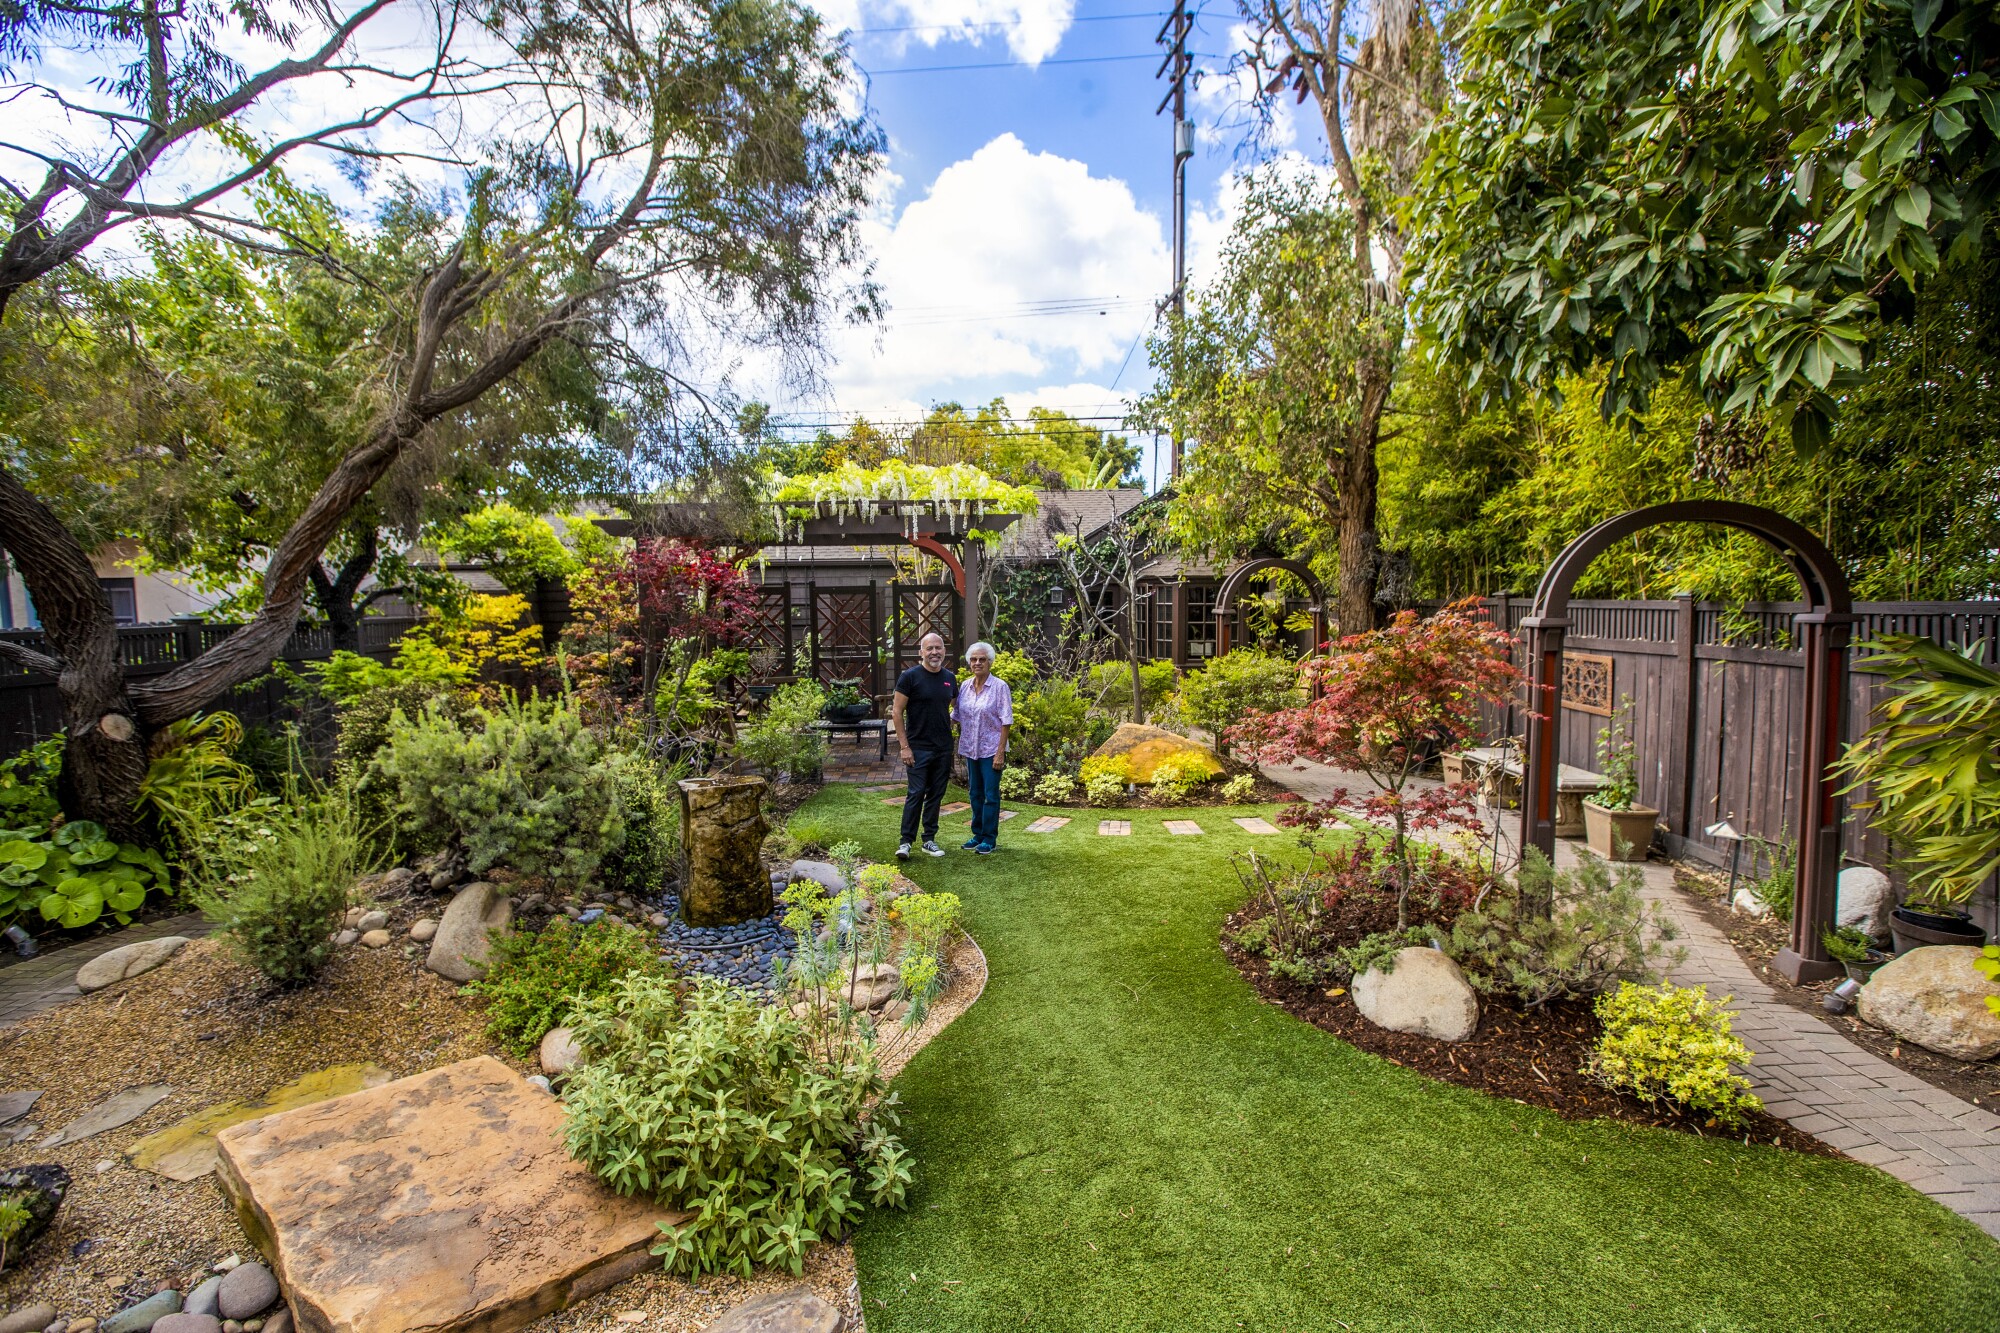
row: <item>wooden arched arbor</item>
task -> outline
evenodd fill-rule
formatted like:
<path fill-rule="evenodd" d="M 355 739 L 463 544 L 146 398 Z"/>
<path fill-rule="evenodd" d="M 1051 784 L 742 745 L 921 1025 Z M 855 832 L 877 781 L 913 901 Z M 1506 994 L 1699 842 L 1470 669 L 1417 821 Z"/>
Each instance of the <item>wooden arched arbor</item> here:
<path fill-rule="evenodd" d="M 1226 654 L 1233 645 L 1237 601 L 1254 575 L 1272 569 L 1282 570 L 1297 577 L 1307 588 L 1313 625 L 1313 650 L 1317 650 L 1327 637 L 1325 601 L 1321 584 L 1306 565 L 1297 561 L 1272 556 L 1247 561 L 1231 569 L 1218 588 L 1214 609 L 1218 633 L 1217 653 Z"/>
<path fill-rule="evenodd" d="M 1799 831 L 1791 944 L 1777 955 L 1773 965 L 1794 982 L 1825 979 L 1841 970 L 1826 955 L 1820 934 L 1831 925 L 1835 905 L 1840 831 L 1838 784 L 1828 770 L 1840 746 L 1846 694 L 1847 653 L 1853 622 L 1849 584 L 1834 557 L 1810 531 L 1779 514 L 1755 505 L 1724 501 L 1684 501 L 1635 510 L 1599 524 L 1570 543 L 1543 574 L 1530 616 L 1520 626 L 1526 640 L 1530 702 L 1522 802 L 1522 843 L 1553 857 L 1563 652 L 1571 587 L 1595 558 L 1613 544 L 1644 529 L 1670 523 L 1713 523 L 1756 535 L 1777 550 L 1800 583 L 1808 610 L 1796 618 L 1805 657 L 1805 700 L 1801 765 L 1795 776 Z"/>

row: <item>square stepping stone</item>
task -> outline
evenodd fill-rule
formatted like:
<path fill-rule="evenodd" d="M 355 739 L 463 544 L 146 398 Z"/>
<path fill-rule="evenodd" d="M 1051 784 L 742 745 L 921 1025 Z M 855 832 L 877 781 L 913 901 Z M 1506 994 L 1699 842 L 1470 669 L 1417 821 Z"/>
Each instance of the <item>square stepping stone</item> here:
<path fill-rule="evenodd" d="M 1018 812 L 1010 810 L 1001 810 L 998 815 L 998 820 L 1002 822 L 1014 818 Z"/>
<path fill-rule="evenodd" d="M 1174 835 L 1195 836 L 1203 835 L 1204 831 L 1197 822 L 1190 820 L 1168 820 L 1163 823 L 1167 832 Z"/>
<path fill-rule="evenodd" d="M 612 1192 L 563 1148 L 563 1109 L 555 1099 L 494 1058 L 481 1057 L 228 1128 L 218 1133 L 219 1179 L 286 1292 L 300 1327 L 391 1333 L 505 1333 L 661 1263 L 649 1253 L 661 1223 L 685 1217 Z"/>
<path fill-rule="evenodd" d="M 1267 835 L 1278 834 L 1280 830 L 1261 817 L 1236 817 L 1231 821 L 1249 833 L 1261 835 Z"/>
<path fill-rule="evenodd" d="M 1104 819 L 1099 821 L 1098 836 L 1131 836 L 1131 824 L 1129 820 Z"/>
<path fill-rule="evenodd" d="M 906 802 L 907 796 L 897 796 L 893 797 L 883 798 L 882 804 L 892 806 L 903 806 Z"/>
<path fill-rule="evenodd" d="M 967 811 L 971 808 L 968 802 L 951 802 L 940 807 L 940 815 L 951 815 Z"/>
<path fill-rule="evenodd" d="M 1037 819 L 1025 828 L 1027 833 L 1051 833 L 1067 825 L 1071 820 L 1065 817 L 1044 816 Z"/>

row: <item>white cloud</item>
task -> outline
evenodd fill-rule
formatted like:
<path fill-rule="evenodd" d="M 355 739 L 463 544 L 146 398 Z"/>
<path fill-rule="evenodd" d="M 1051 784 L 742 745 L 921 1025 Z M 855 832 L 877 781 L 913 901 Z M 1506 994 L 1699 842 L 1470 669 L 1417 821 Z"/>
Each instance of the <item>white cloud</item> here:
<path fill-rule="evenodd" d="M 1124 181 L 1093 176 L 1084 162 L 1030 150 L 1010 132 L 942 171 L 926 193 L 890 220 L 878 216 L 868 224 L 876 271 L 891 310 L 880 331 L 847 333 L 836 340 L 831 381 L 839 402 L 849 410 L 954 397 L 964 386 L 994 382 L 1039 383 L 1101 370 L 1108 381 L 1134 342 L 1152 323 L 1152 305 L 1169 274 L 1169 256 L 1161 219 L 1141 209 Z"/>
<path fill-rule="evenodd" d="M 948 40 L 980 44 L 990 39 L 1003 39 L 1015 58 L 1034 66 L 1054 53 L 1073 21 L 1074 0 L 877 0 L 813 0 L 814 7 L 835 27 L 860 33 L 877 32 L 891 39 L 899 52 L 915 44 L 931 49 Z"/>

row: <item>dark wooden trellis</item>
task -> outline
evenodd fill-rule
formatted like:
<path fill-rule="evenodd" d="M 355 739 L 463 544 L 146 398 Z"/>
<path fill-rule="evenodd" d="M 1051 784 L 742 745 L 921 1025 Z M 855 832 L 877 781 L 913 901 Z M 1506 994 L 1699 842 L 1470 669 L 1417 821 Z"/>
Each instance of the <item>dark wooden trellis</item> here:
<path fill-rule="evenodd" d="M 1799 761 L 1792 777 L 1797 790 L 1798 850 L 1791 944 L 1774 959 L 1773 966 L 1796 983 L 1838 975 L 1839 967 L 1828 958 L 1821 937 L 1834 917 L 1841 823 L 1839 784 L 1828 768 L 1838 754 L 1845 722 L 1847 653 L 1855 617 L 1844 571 L 1818 538 L 1799 524 L 1763 507 L 1727 501 L 1685 501 L 1632 511 L 1601 523 L 1571 542 L 1544 572 L 1530 616 L 1523 621 L 1528 674 L 1527 748 L 1521 806 L 1521 844 L 1554 855 L 1557 769 L 1565 674 L 1564 653 L 1571 588 L 1592 561 L 1612 545 L 1644 529 L 1670 523 L 1709 523 L 1756 535 L 1777 550 L 1798 580 L 1809 609 L 1793 618 L 1793 633 L 1799 636 L 1805 673 Z"/>
<path fill-rule="evenodd" d="M 961 650 L 966 646 L 962 634 L 962 602 L 951 583 L 911 583 L 895 580 L 889 584 L 889 632 L 892 667 L 891 680 L 900 677 L 902 671 L 918 661 L 920 641 L 925 634 L 936 632 Z"/>
<path fill-rule="evenodd" d="M 822 682 L 858 678 L 863 695 L 881 694 L 878 645 L 881 635 L 879 584 L 872 581 L 865 586 L 822 587 L 816 583 L 808 584 L 808 604 L 812 609 L 812 669 L 814 678 Z"/>

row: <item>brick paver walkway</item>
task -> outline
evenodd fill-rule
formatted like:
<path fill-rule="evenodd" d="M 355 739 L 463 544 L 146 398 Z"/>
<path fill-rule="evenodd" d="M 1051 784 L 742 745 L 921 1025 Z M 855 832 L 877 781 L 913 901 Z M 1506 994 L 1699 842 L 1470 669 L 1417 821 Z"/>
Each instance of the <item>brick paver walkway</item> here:
<path fill-rule="evenodd" d="M 1706 985 L 1712 995 L 1733 996 L 1734 1029 L 1756 1056 L 1747 1072 L 1769 1111 L 1848 1155 L 1882 1169 L 2000 1237 L 2000 1116 L 1948 1094 L 1856 1045 L 1820 1019 L 1781 1001 L 1742 959 L 1723 933 L 1696 913 L 1673 883 L 1672 866 L 1657 861 L 1644 864 L 1646 898 L 1660 903 L 1676 924 L 1687 957 L 1669 973 L 1676 985 Z M 1265 774 L 1312 799 L 1338 788 L 1366 789 L 1367 779 L 1315 766 L 1301 772 L 1273 766 Z M 1576 843 L 1558 840 L 1557 866 L 1576 864 Z M 1519 820 L 1511 815 L 1502 821 L 1503 839 L 1517 834 Z"/>
<path fill-rule="evenodd" d="M 83 994 L 73 985 L 76 972 L 87 961 L 120 946 L 170 935 L 201 937 L 212 931 L 212 924 L 197 912 L 135 926 L 84 942 L 53 950 L 0 969 L 0 1027 L 9 1026 Z"/>

